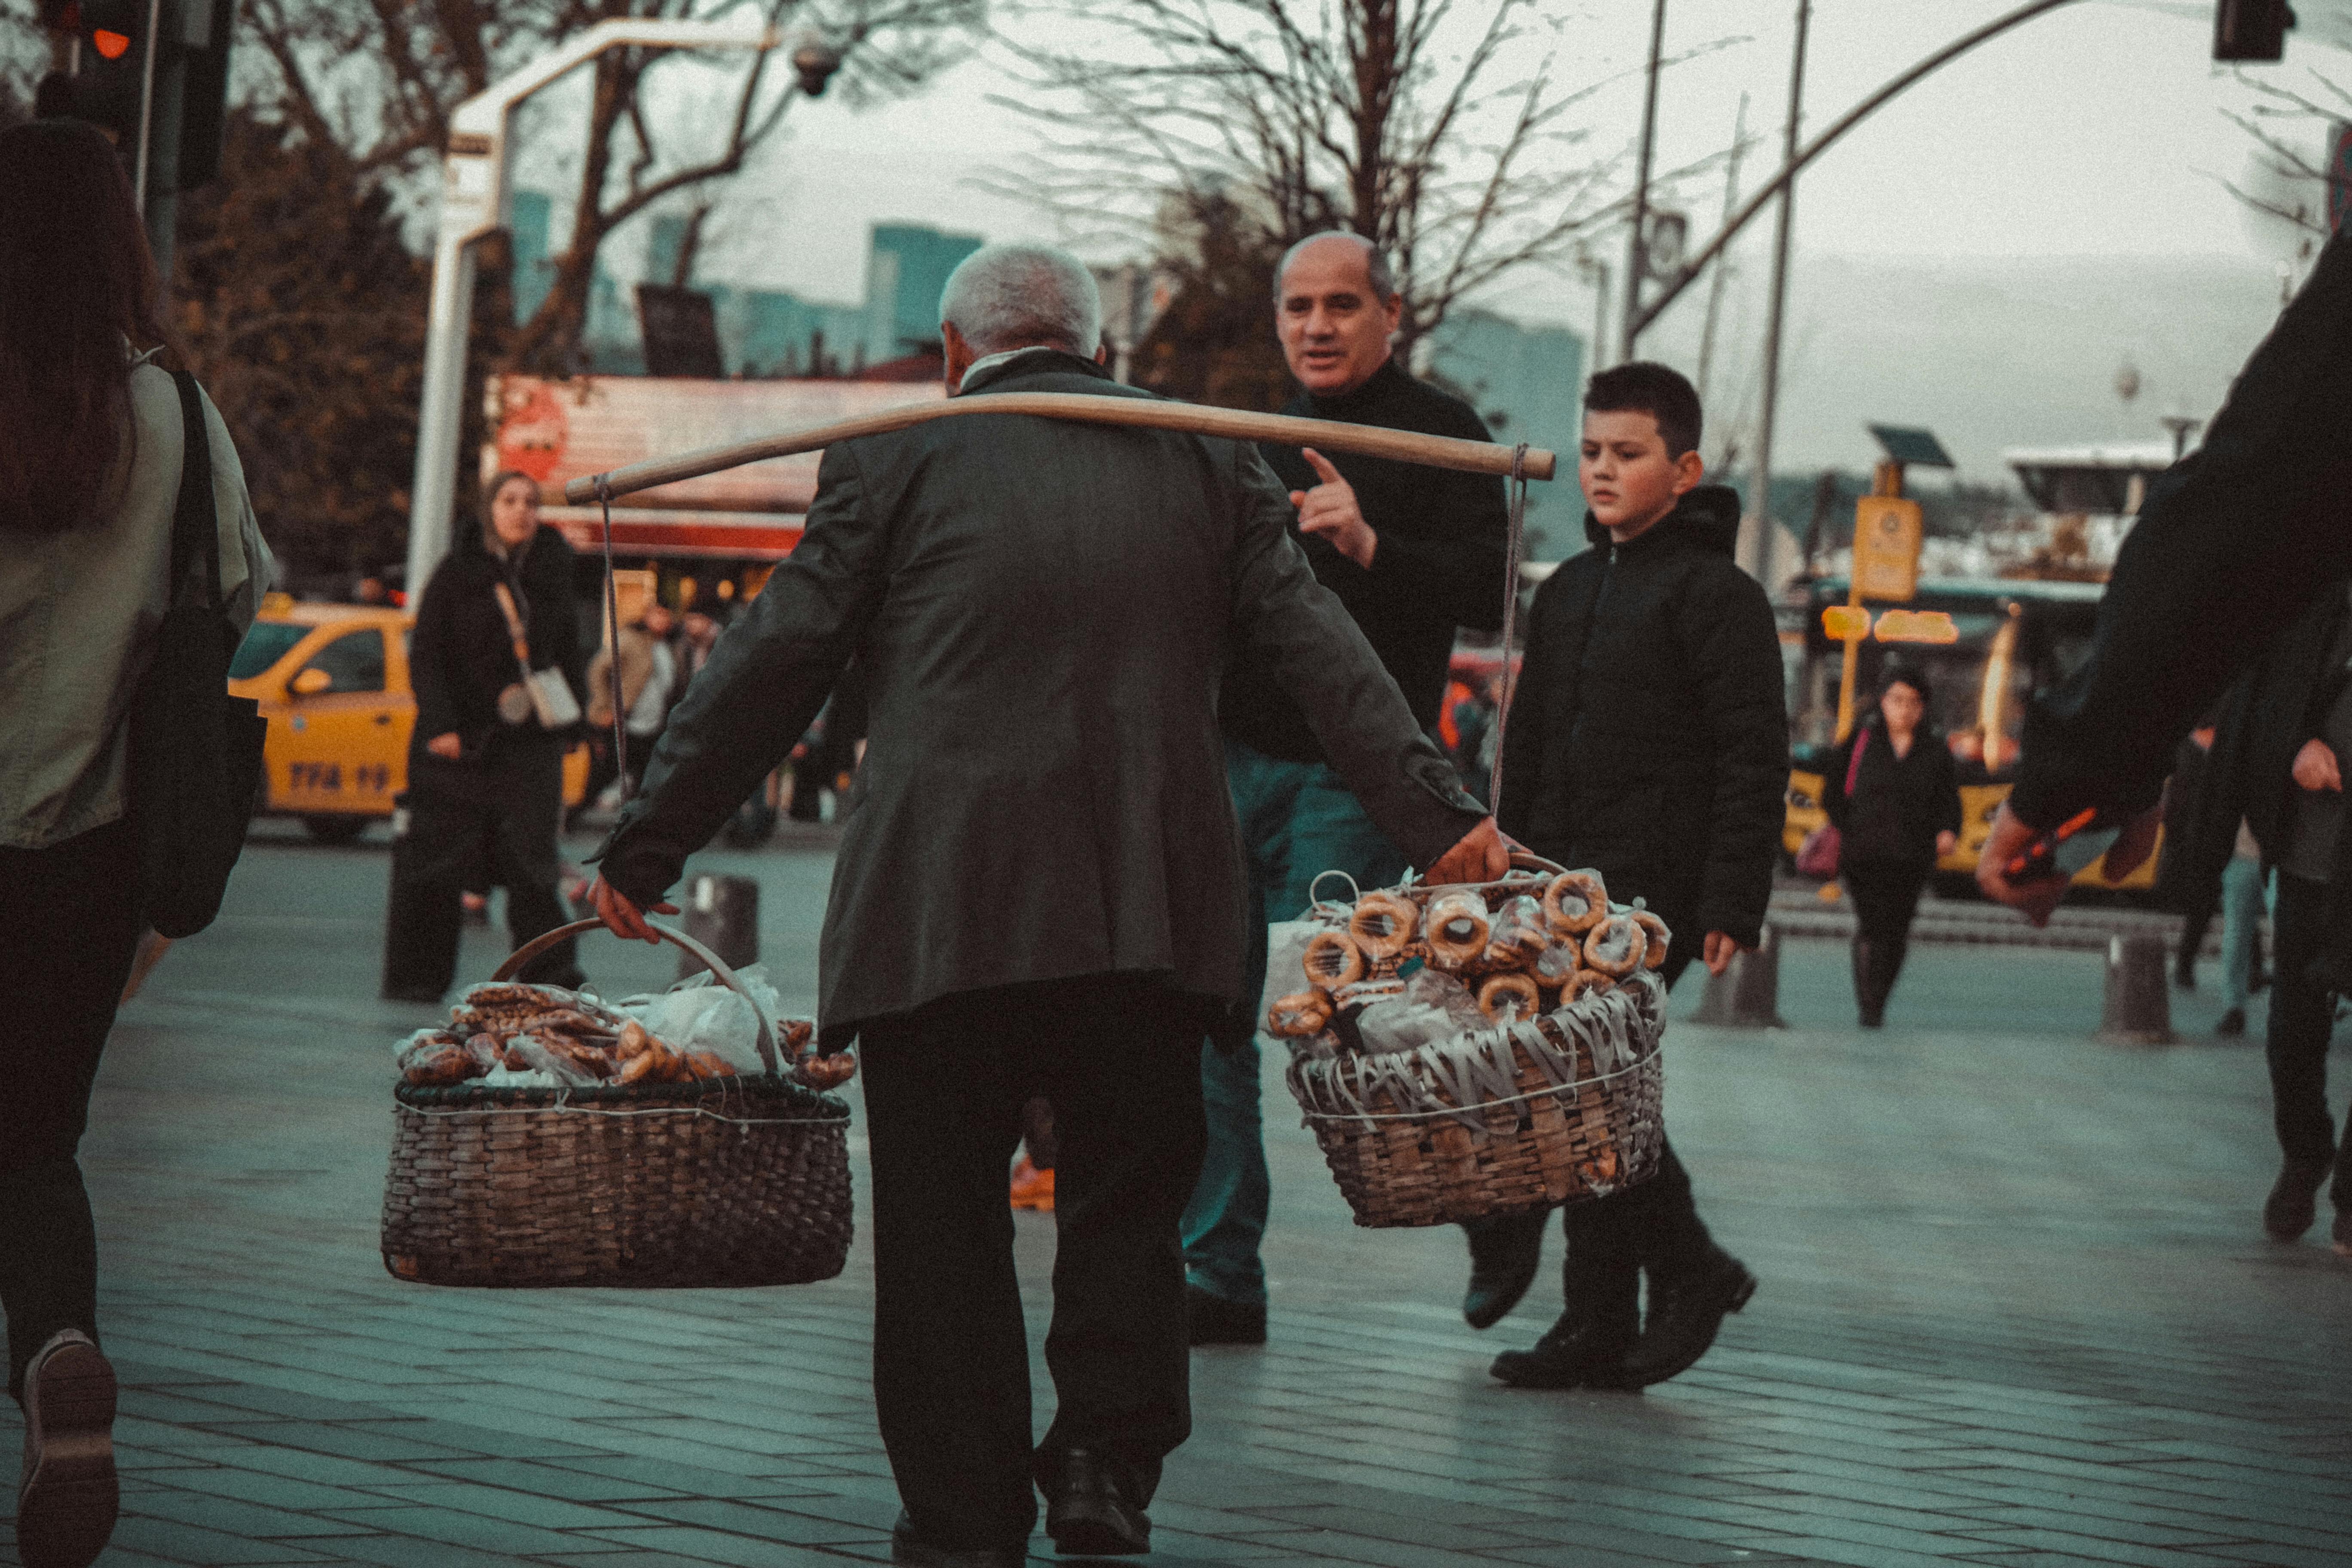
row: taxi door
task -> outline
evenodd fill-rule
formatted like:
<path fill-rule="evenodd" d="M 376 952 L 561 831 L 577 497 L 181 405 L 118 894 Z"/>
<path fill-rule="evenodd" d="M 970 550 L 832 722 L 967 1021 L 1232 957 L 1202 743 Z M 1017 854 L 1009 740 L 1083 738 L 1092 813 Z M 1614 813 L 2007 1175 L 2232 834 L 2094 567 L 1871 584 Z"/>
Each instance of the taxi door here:
<path fill-rule="evenodd" d="M 402 721 L 414 701 L 388 689 L 385 633 L 380 626 L 365 626 L 344 631 L 315 647 L 289 680 L 285 789 L 274 803 L 279 809 L 306 814 L 389 815 L 408 728 Z"/>

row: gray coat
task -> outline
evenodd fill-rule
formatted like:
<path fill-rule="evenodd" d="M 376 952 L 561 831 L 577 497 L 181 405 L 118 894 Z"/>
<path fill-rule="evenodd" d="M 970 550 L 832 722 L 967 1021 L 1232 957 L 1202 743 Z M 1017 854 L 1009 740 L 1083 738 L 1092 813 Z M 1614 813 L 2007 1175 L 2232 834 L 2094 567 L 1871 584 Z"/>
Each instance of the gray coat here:
<path fill-rule="evenodd" d="M 1247 444 L 1009 415 L 942 420 L 828 448 L 803 541 L 692 682 L 602 857 L 607 879 L 639 904 L 653 900 L 801 734 L 853 656 L 872 689 L 865 794 L 836 861 L 820 956 L 820 1017 L 832 1032 L 956 993 L 1108 972 L 1162 973 L 1184 992 L 1231 1001 L 1244 983 L 1245 886 L 1215 708 L 1227 660 L 1246 657 L 1274 674 L 1307 712 L 1334 764 L 1384 832 L 1418 865 L 1438 858 L 1482 817 L 1360 634 L 1290 538 L 1287 493 Z M 1041 351 L 981 370 L 962 390 L 1150 395 L 1120 386 L 1077 357 Z"/>

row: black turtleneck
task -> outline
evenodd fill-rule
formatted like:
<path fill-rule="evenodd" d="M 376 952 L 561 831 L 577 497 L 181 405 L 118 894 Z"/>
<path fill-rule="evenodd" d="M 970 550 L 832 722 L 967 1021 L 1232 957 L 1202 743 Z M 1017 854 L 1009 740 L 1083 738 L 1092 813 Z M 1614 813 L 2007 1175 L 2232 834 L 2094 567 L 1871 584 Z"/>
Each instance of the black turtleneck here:
<path fill-rule="evenodd" d="M 1360 568 L 1322 538 L 1297 534 L 1318 580 L 1342 600 L 1425 730 L 1435 725 L 1457 626 L 1491 630 L 1500 626 L 1504 604 L 1507 517 L 1503 480 L 1382 458 L 1325 452 L 1325 456 L 1354 489 L 1361 513 L 1379 538 L 1371 568 Z M 1391 358 L 1359 388 L 1329 398 L 1301 392 L 1282 413 L 1482 441 L 1493 438 L 1470 405 L 1409 375 Z M 1221 723 L 1225 735 L 1270 756 L 1304 763 L 1326 760 L 1304 717 L 1286 694 L 1244 665 L 1228 672 L 1221 700 Z M 1280 479 L 1293 489 L 1308 489 L 1320 481 L 1298 447 L 1265 445 L 1259 450 Z"/>

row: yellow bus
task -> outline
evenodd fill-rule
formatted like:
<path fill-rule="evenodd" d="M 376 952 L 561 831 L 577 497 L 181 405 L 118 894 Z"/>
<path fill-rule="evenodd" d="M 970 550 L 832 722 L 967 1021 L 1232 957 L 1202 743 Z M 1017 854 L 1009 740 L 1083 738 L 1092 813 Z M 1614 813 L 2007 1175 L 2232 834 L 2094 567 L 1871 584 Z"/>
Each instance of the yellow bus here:
<path fill-rule="evenodd" d="M 2087 655 L 2103 584 L 2092 582 L 1923 577 L 1914 600 L 1904 605 L 1871 605 L 1872 627 L 1860 647 L 1855 710 L 1864 714 L 1886 662 L 1897 657 L 1926 673 L 1934 692 L 1929 721 L 1946 734 L 1958 767 L 1964 817 L 1958 846 L 1937 864 L 1938 886 L 1954 892 L 1972 884 L 1977 859 L 1997 808 L 2012 788 L 2025 710 L 2035 691 L 2072 673 Z M 1845 605 L 1849 585 L 1843 577 L 1822 577 L 1793 584 L 1780 610 L 1792 743 L 1784 847 L 1792 858 L 1807 835 L 1826 821 L 1822 806 L 1825 761 L 1835 746 L 1844 643 L 1830 637 L 1824 616 Z M 2153 857 L 2120 886 L 2143 896 L 2153 882 L 2157 858 Z M 2076 878 L 2079 886 L 2109 889 L 2096 864 Z"/>

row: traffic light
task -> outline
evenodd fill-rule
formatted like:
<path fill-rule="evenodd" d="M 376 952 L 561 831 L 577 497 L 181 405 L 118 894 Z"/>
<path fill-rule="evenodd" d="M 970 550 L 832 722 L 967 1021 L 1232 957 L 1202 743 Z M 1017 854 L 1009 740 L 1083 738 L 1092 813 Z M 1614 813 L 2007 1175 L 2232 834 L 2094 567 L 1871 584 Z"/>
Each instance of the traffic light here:
<path fill-rule="evenodd" d="M 134 157 L 142 137 L 142 105 L 146 86 L 149 5 L 146 0 L 76 0 L 58 8 L 71 18 L 71 30 L 79 47 L 75 91 L 75 114 L 112 132 L 127 156 Z"/>
<path fill-rule="evenodd" d="M 2275 62 L 2283 59 L 2285 32 L 2296 25 L 2295 16 L 2285 0 L 2217 0 L 2212 59 L 2226 62 Z"/>

